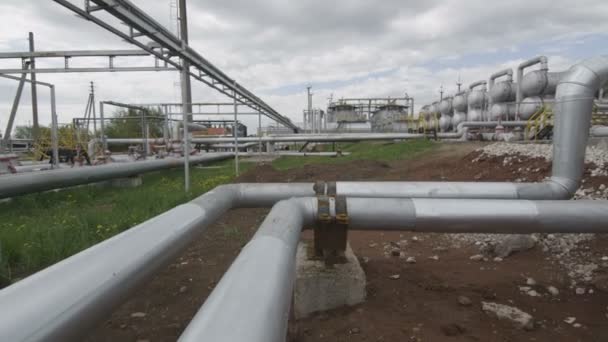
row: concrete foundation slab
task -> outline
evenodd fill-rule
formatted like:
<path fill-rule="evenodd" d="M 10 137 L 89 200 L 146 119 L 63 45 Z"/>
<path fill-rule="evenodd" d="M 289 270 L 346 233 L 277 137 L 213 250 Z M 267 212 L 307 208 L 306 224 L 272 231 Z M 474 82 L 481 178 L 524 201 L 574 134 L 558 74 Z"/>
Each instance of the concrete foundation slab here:
<path fill-rule="evenodd" d="M 363 302 L 366 296 L 366 276 L 358 260 L 348 244 L 345 253 L 345 263 L 326 265 L 325 260 L 315 258 L 312 244 L 302 243 L 298 247 L 296 259 L 296 281 L 294 295 L 294 315 L 296 319 L 304 318 L 315 312 L 325 311 L 345 306 L 351 306 Z"/>

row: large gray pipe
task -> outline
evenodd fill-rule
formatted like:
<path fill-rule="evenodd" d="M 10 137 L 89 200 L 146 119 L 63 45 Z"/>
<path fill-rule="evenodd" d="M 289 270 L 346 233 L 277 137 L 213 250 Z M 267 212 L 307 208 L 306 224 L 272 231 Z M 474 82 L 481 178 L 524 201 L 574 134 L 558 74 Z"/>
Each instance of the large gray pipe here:
<path fill-rule="evenodd" d="M 493 86 L 495 82 L 495 80 L 501 77 L 506 76 L 507 76 L 507 81 L 513 81 L 513 70 L 510 68 L 506 68 L 491 75 L 488 82 L 490 90 Z"/>
<path fill-rule="evenodd" d="M 285 342 L 288 320 L 292 298 L 292 291 L 295 281 L 295 257 L 302 227 L 313 224 L 317 210 L 316 198 L 302 198 L 283 201 L 276 204 L 268 215 L 251 241 L 246 245 L 212 292 L 179 339 L 180 342 L 216 341 Z"/>
<path fill-rule="evenodd" d="M 608 137 L 608 127 L 606 126 L 593 126 L 591 129 L 591 135 L 595 137 Z"/>
<path fill-rule="evenodd" d="M 210 224 L 231 208 L 244 207 L 268 207 L 281 200 L 293 197 L 309 197 L 315 194 L 312 184 L 250 184 L 220 186 L 186 204 L 181 205 L 47 268 L 0 291 L 0 341 L 79 341 L 117 305 L 121 303 L 135 288 L 149 279 L 160 269 L 166 265 L 187 245 Z"/>
<path fill-rule="evenodd" d="M 276 204 L 252 240 L 247 244 L 200 309 L 179 339 L 179 342 L 218 341 L 281 342 L 285 340 L 295 273 L 295 256 L 301 229 L 306 225 L 313 223 L 317 208 L 316 199 L 299 198 L 283 201 Z M 608 201 L 537 201 L 409 199 L 389 199 L 347 198 L 349 229 L 372 229 L 459 233 L 477 232 L 490 233 L 557 233 L 608 232 Z"/>
<path fill-rule="evenodd" d="M 90 183 L 115 178 L 126 177 L 159 170 L 173 168 L 178 168 L 183 166 L 183 158 L 166 158 L 161 159 L 128 163 L 118 163 L 92 167 L 63 169 L 25 174 L 20 174 L 4 176 L 0 177 L 0 198 L 5 198 L 28 193 L 35 192 Z M 195 156 L 190 159 L 190 164 L 194 164 L 230 159 L 234 155 L 231 153 L 209 153 L 201 156 Z"/>
<path fill-rule="evenodd" d="M 369 200 L 362 198 L 347 198 L 349 229 L 364 229 L 401 230 L 442 233 L 488 233 L 511 234 L 550 233 L 608 233 L 608 201 L 583 200 L 573 201 L 490 200 L 474 199 L 463 200 L 412 198 L 414 199 L 392 198 L 374 199 L 374 206 L 370 206 Z"/>
<path fill-rule="evenodd" d="M 554 138 L 552 176 L 553 181 L 563 186 L 572 195 L 578 187 L 583 174 L 585 154 L 589 133 L 594 98 L 597 91 L 608 79 L 608 54 L 590 59 L 572 67 L 569 71 L 562 76 L 556 91 Z"/>

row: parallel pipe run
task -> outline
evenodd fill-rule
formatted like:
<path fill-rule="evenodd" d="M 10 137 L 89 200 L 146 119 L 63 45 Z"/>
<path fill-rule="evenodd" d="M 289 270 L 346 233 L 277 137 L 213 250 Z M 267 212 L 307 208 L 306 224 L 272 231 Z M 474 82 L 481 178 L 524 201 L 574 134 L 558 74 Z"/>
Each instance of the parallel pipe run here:
<path fill-rule="evenodd" d="M 249 184 L 220 186 L 186 204 L 181 205 L 39 272 L 0 291 L 0 341 L 80 341 L 93 327 L 136 289 L 167 264 L 200 233 L 229 209 L 240 207 L 269 207 L 281 200 L 293 197 L 309 197 L 315 194 L 311 184 Z"/>
<path fill-rule="evenodd" d="M 295 256 L 301 228 L 312 223 L 317 212 L 317 201 L 314 197 L 283 200 L 275 205 L 252 240 L 247 244 L 180 337 L 179 342 L 218 341 L 280 342 L 285 340 L 295 274 Z M 553 233 L 608 232 L 608 201 L 578 201 L 574 202 L 558 201 L 468 200 L 360 198 L 347 198 L 349 229 L 374 229 L 456 233 L 471 232 L 494 233 L 529 233 L 534 232 Z"/>
<path fill-rule="evenodd" d="M 311 197 L 314 193 L 311 184 L 241 184 L 221 186 L 188 203 L 177 207 L 29 277 L 0 292 L 0 340 L 17 341 L 78 340 L 137 287 L 169 262 L 198 234 L 230 208 L 267 206 L 289 197 Z M 216 288 L 206 304 L 182 337 L 181 341 L 194 341 L 204 333 L 207 339 L 217 341 L 278 341 L 284 336 L 293 282 L 294 259 L 300 228 L 311 223 L 316 212 L 316 198 L 301 198 L 282 202 L 276 205 L 253 240 L 248 244 Z M 553 201 L 541 202 L 497 200 L 471 200 L 348 198 L 347 203 L 350 226 L 354 229 L 372 228 L 450 232 L 505 232 L 522 231 L 557 232 L 608 231 L 608 201 L 580 201 L 575 202 Z M 228 323 L 232 328 L 224 331 Z"/>
<path fill-rule="evenodd" d="M 4 176 L 0 177 L 0 198 L 5 198 L 28 193 L 84 184 L 115 178 L 127 177 L 153 171 L 172 168 L 180 168 L 183 164 L 183 158 L 167 158 L 163 159 L 126 163 L 120 163 L 91 167 L 63 169 L 25 174 L 20 174 Z M 190 158 L 190 163 L 193 164 L 223 160 L 231 158 L 234 153 L 209 153 L 202 156 L 195 156 Z"/>
<path fill-rule="evenodd" d="M 405 140 L 424 139 L 429 138 L 424 134 L 398 133 L 345 133 L 343 134 L 317 134 L 277 135 L 258 137 L 243 137 L 239 138 L 239 143 L 276 143 L 299 142 L 341 142 L 367 141 L 390 140 Z M 494 127 L 500 123 L 496 121 L 482 122 L 470 121 L 459 123 L 456 133 L 438 133 L 437 137 L 443 139 L 453 139 L 462 137 L 464 132 L 463 128 L 470 127 Z M 192 138 L 191 143 L 212 144 L 229 144 L 233 147 L 234 139 L 230 137 L 207 137 L 203 138 Z M 106 139 L 107 144 L 140 144 L 142 139 L 124 138 Z M 527 125 L 527 121 L 517 121 L 508 123 L 501 123 L 506 127 L 523 127 Z M 89 154 L 94 156 L 94 148 L 98 141 L 97 139 L 92 139 L 88 145 Z M 148 139 L 147 144 L 165 144 L 164 139 Z"/>
<path fill-rule="evenodd" d="M 370 140 L 398 140 L 421 139 L 426 138 L 426 135 L 422 134 L 398 133 L 362 133 L 360 134 L 346 133 L 344 134 L 313 134 L 307 135 L 301 134 L 289 136 L 274 136 L 252 137 L 245 137 L 239 138 L 239 142 L 324 142 L 339 142 L 341 141 L 348 142 Z M 191 140 L 195 143 L 218 143 L 233 142 L 233 138 L 195 138 Z"/>

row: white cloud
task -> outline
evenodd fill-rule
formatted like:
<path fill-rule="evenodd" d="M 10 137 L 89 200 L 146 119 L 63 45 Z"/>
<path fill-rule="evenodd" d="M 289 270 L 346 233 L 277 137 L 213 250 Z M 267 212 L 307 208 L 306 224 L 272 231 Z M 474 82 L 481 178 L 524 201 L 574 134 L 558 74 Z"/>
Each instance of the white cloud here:
<path fill-rule="evenodd" d="M 555 42 L 540 52 L 550 55 L 551 67 L 561 69 L 573 63 L 572 49 L 585 49 L 587 37 L 607 32 L 608 1 L 585 0 L 574 3 L 566 0 L 513 1 L 503 2 L 440 0 L 425 1 L 403 0 L 342 0 L 330 2 L 318 0 L 299 1 L 189 0 L 190 45 L 240 83 L 261 96 L 266 102 L 295 121 L 301 121 L 301 110 L 306 104 L 305 88 L 295 94 L 269 93 L 269 90 L 299 84 L 326 82 L 342 85 L 337 89 L 316 89 L 314 100 L 316 106 L 324 107 L 331 93 L 336 97 L 371 96 L 401 96 L 406 90 L 421 105 L 436 99 L 440 85 L 453 92 L 458 76 L 466 83 L 480 79 L 505 66 L 514 67 L 522 57 L 532 57 L 529 49 L 536 42 Z M 35 31 L 39 50 L 123 48 L 133 48 L 96 25 L 76 17 L 69 11 L 52 1 L 20 0 L 3 0 L 0 6 L 0 50 L 22 51 L 27 49 L 27 31 Z M 157 73 L 89 74 L 40 74 L 39 79 L 57 84 L 58 104 L 62 122 L 69 122 L 71 117 L 82 115 L 88 92 L 88 81 L 96 81 L 98 99 L 128 102 L 179 101 L 179 91 L 173 84 L 178 81 L 177 73 Z M 176 26 L 170 17 L 169 0 L 151 1 L 132 1 L 168 28 Z M 8 114 L 17 82 L 1 80 L 0 111 Z M 223 97 L 193 80 L 194 101 L 224 101 Z M 27 123 L 29 116 L 29 89 L 25 90 L 17 123 Z M 396 70 L 393 74 L 365 79 L 367 75 L 388 70 Z M 474 61 L 470 55 L 494 55 L 491 59 Z M 41 88 L 41 111 L 49 106 Z M 427 62 L 432 60 L 451 67 L 429 67 Z M 246 118 L 246 124 L 257 124 L 256 118 Z M 1 115 L 0 126 L 4 127 L 6 114 Z M 42 114 L 43 121 L 48 122 L 48 115 Z"/>

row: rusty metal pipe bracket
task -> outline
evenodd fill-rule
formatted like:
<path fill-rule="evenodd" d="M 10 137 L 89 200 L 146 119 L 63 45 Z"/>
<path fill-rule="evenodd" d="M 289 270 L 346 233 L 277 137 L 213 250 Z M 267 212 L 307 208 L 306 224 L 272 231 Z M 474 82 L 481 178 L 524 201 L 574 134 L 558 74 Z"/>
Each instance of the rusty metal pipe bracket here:
<path fill-rule="evenodd" d="M 317 198 L 317 218 L 314 230 L 314 251 L 316 257 L 323 258 L 327 264 L 332 264 L 344 262 L 344 253 L 346 249 L 349 219 L 348 214 L 346 197 L 336 195 L 336 182 L 317 182 L 314 187 Z"/>

